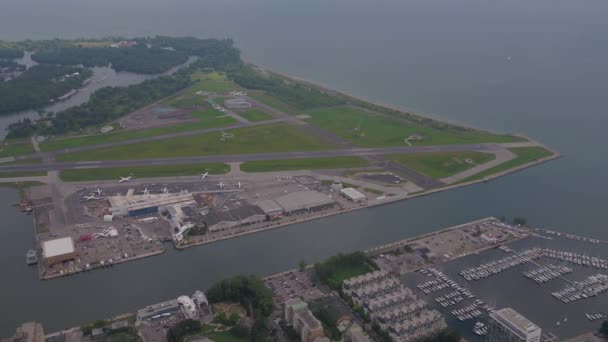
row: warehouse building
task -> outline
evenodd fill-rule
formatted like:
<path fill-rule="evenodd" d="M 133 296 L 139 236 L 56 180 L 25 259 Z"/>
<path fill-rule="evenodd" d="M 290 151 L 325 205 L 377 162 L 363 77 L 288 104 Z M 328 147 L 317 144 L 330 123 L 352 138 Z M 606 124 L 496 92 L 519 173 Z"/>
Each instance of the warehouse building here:
<path fill-rule="evenodd" d="M 213 232 L 247 224 L 251 224 L 261 222 L 267 219 L 265 212 L 259 207 L 255 205 L 245 205 L 240 207 L 223 211 L 212 211 L 205 215 L 203 219 L 204 222 L 207 227 L 208 231 Z"/>
<path fill-rule="evenodd" d="M 283 209 L 276 201 L 272 200 L 268 199 L 270 200 L 262 200 L 255 203 L 270 219 L 273 219 L 279 217 L 283 215 Z"/>
<path fill-rule="evenodd" d="M 319 192 L 311 190 L 306 191 L 300 191 L 287 194 L 279 197 L 274 200 L 282 207 L 286 215 L 292 215 L 299 214 L 311 211 L 316 211 L 325 209 L 333 206 L 335 202 L 328 196 Z"/>
<path fill-rule="evenodd" d="M 340 190 L 341 195 L 350 200 L 354 202 L 361 202 L 366 200 L 366 196 L 360 192 L 353 188 L 344 188 Z"/>
<path fill-rule="evenodd" d="M 55 239 L 42 242 L 43 257 L 48 267 L 49 266 L 58 263 L 70 260 L 75 259 L 76 255 L 74 240 L 70 237 Z"/>

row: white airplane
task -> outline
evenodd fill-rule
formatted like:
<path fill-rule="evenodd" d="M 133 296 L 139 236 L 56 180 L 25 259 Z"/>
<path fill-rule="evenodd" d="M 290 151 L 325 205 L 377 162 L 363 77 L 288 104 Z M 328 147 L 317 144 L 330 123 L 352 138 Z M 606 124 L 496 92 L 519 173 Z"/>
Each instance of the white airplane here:
<path fill-rule="evenodd" d="M 147 187 L 143 190 L 143 195 L 149 195 L 149 191 Z"/>
<path fill-rule="evenodd" d="M 204 180 L 209 174 L 209 172 L 206 172 L 201 174 L 202 180 Z"/>
<path fill-rule="evenodd" d="M 220 182 L 218 185 L 219 189 L 223 189 L 225 184 L 221 181 Z"/>
<path fill-rule="evenodd" d="M 87 200 L 98 200 L 102 198 L 97 196 L 94 193 L 93 194 L 86 196 L 83 197 Z"/>
<path fill-rule="evenodd" d="M 239 189 L 242 189 L 243 183 L 242 185 L 241 181 L 237 181 L 239 182 L 236 184 Z"/>
<path fill-rule="evenodd" d="M 119 182 L 120 183 L 126 182 L 131 180 L 133 176 L 129 176 L 127 177 L 120 177 Z"/>
<path fill-rule="evenodd" d="M 163 194 L 168 194 L 168 190 L 166 186 L 163 188 Z"/>
<path fill-rule="evenodd" d="M 98 196 L 102 196 L 102 189 L 101 191 L 98 187 L 96 191 L 96 194 L 97 192 Z"/>

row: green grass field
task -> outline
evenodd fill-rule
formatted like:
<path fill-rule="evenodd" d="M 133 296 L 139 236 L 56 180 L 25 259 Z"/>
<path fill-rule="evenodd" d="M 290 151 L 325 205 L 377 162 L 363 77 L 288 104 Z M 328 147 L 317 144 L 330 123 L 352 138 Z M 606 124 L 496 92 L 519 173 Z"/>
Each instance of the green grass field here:
<path fill-rule="evenodd" d="M 12 171 L 10 172 L 0 172 L 0 178 L 25 177 L 44 176 L 48 175 L 46 171 Z"/>
<path fill-rule="evenodd" d="M 273 118 L 270 114 L 267 113 L 260 109 L 254 108 L 245 111 L 237 114 L 245 119 L 253 122 L 269 120 Z"/>
<path fill-rule="evenodd" d="M 167 177 L 184 176 L 194 176 L 206 172 L 213 174 L 224 174 L 230 171 L 230 166 L 222 163 L 205 163 L 202 164 L 166 165 L 138 166 L 130 167 L 103 168 L 91 169 L 79 169 L 65 170 L 60 172 L 60 178 L 65 181 L 84 181 L 107 180 L 119 179 L 119 177 L 125 177 L 132 173 L 135 178 Z"/>
<path fill-rule="evenodd" d="M 409 125 L 380 114 L 373 114 L 366 111 L 345 106 L 339 106 L 305 111 L 312 117 L 308 121 L 312 124 L 332 132 L 339 136 L 360 146 L 369 147 L 408 146 L 404 139 L 413 135 L 421 136 L 423 140 L 410 140 L 411 145 L 474 144 L 492 142 L 500 143 L 518 141 L 522 139 L 513 136 L 492 134 L 473 130 L 462 130 L 455 127 L 441 130 L 420 125 Z"/>
<path fill-rule="evenodd" d="M 139 138 L 143 138 L 173 133 L 193 130 L 229 126 L 237 122 L 231 117 L 221 115 L 210 107 L 199 111 L 192 112 L 191 115 L 199 119 L 197 123 L 182 124 L 171 126 L 147 129 L 143 130 L 127 130 L 115 133 L 99 134 L 69 138 L 57 139 L 52 139 L 39 145 L 42 151 L 49 151 L 91 145 L 124 141 Z"/>
<path fill-rule="evenodd" d="M 34 153 L 33 146 L 28 142 L 26 143 L 19 143 L 1 146 L 0 147 L 0 158 L 27 154 Z"/>
<path fill-rule="evenodd" d="M 323 150 L 331 147 L 306 134 L 295 127 L 284 124 L 248 127 L 230 130 L 225 133 L 235 134 L 232 138 L 221 140 L 222 132 L 160 140 L 151 142 L 139 143 L 113 148 L 102 149 L 59 155 L 58 160 L 65 161 L 139 159 L 165 157 L 179 157 L 226 154 L 266 153 L 317 150 Z"/>
<path fill-rule="evenodd" d="M 196 72 L 191 76 L 192 80 L 196 81 L 198 82 L 186 90 L 186 93 L 190 94 L 194 94 L 199 91 L 212 92 L 219 94 L 236 89 L 239 89 L 235 84 L 228 79 L 224 73 L 214 72 Z"/>
<path fill-rule="evenodd" d="M 201 106 L 205 104 L 204 98 L 198 95 L 194 95 L 184 94 L 170 99 L 163 103 L 163 105 L 178 108 L 188 108 L 196 106 Z"/>
<path fill-rule="evenodd" d="M 528 163 L 534 162 L 538 160 L 552 155 L 551 152 L 541 147 L 523 147 L 519 148 L 511 148 L 510 151 L 517 155 L 517 157 L 513 159 L 465 179 L 458 183 L 462 183 L 482 179 L 487 176 L 508 170 Z"/>
<path fill-rule="evenodd" d="M 292 114 L 297 114 L 296 110 L 287 104 L 261 91 L 250 91 L 248 94 L 250 97 L 258 101 L 274 108 L 285 113 Z"/>
<path fill-rule="evenodd" d="M 348 168 L 368 167 L 369 163 L 365 160 L 358 157 L 344 156 L 346 157 L 324 158 L 311 158 L 282 160 L 269 160 L 245 162 L 246 163 L 241 164 L 241 170 L 245 172 L 268 172 L 279 171 L 302 170 L 327 169 Z"/>
<path fill-rule="evenodd" d="M 389 159 L 397 163 L 401 164 L 427 176 L 438 179 L 450 176 L 474 167 L 476 165 L 465 162 L 468 158 L 476 164 L 482 164 L 495 159 L 495 155 L 490 153 L 474 152 L 432 152 L 430 153 L 420 153 L 396 155 L 389 156 Z"/>

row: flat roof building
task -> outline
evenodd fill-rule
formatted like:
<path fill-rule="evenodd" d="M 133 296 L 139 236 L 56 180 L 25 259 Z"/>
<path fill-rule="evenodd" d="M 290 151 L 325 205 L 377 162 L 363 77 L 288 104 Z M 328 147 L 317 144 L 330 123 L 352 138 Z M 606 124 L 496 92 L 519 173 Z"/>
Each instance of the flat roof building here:
<path fill-rule="evenodd" d="M 246 224 L 258 223 L 266 220 L 266 213 L 256 205 L 245 205 L 240 207 L 223 211 L 212 211 L 205 215 L 203 219 L 209 231 L 212 232 L 227 229 Z"/>
<path fill-rule="evenodd" d="M 360 192 L 353 188 L 344 188 L 340 190 L 341 195 L 354 202 L 361 202 L 365 200 L 366 200 L 366 196 Z"/>
<path fill-rule="evenodd" d="M 166 314 L 169 315 L 176 313 L 180 310 L 180 306 L 177 300 L 175 299 L 164 302 L 150 305 L 142 309 L 138 310 L 137 315 L 137 320 L 139 321 L 151 319 L 156 319 L 161 317 Z"/>
<path fill-rule="evenodd" d="M 266 215 L 267 215 L 272 218 L 277 217 L 283 214 L 283 209 L 276 201 L 269 199 L 265 200 L 261 200 L 254 203 L 256 205 L 262 209 Z"/>
<path fill-rule="evenodd" d="M 540 327 L 536 325 L 513 309 L 511 308 L 503 308 L 490 314 L 490 318 L 487 337 L 487 341 L 494 342 L 519 342 L 523 341 L 528 342 L 539 342 L 540 340 L 542 331 Z"/>
<path fill-rule="evenodd" d="M 292 214 L 314 210 L 319 210 L 331 206 L 335 203 L 330 197 L 317 191 L 311 190 L 300 191 L 287 194 L 274 199 L 283 209 L 286 214 Z"/>
<path fill-rule="evenodd" d="M 45 342 L 45 337 L 42 325 L 39 323 L 33 322 L 29 322 L 23 324 L 17 328 L 15 334 L 11 337 L 6 338 L 2 338 L 2 342 Z"/>
<path fill-rule="evenodd" d="M 57 263 L 69 260 L 75 258 L 76 254 L 75 246 L 72 237 L 65 237 L 57 239 L 45 241 L 42 244 L 43 253 L 43 257 L 48 266 Z"/>

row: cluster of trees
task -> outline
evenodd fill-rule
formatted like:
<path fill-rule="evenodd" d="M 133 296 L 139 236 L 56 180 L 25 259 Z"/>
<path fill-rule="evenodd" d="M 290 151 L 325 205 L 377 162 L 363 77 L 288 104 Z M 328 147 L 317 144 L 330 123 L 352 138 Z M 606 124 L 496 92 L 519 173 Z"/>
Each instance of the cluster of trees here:
<path fill-rule="evenodd" d="M 154 47 L 149 48 L 144 44 L 138 44 L 131 47 L 118 48 L 102 47 L 74 47 L 76 46 L 52 48 L 41 50 L 32 55 L 32 59 L 40 63 L 67 65 L 83 65 L 87 67 L 112 65 L 112 68 L 118 71 L 126 71 L 144 74 L 154 74 L 164 72 L 175 66 L 186 62 L 188 58 L 188 54 L 180 51 L 176 51 Z"/>
<path fill-rule="evenodd" d="M 453 329 L 447 328 L 436 335 L 432 337 L 425 340 L 424 342 L 459 342 L 461 339 L 461 335 L 458 331 Z"/>
<path fill-rule="evenodd" d="M 0 59 L 14 59 L 23 57 L 24 53 L 23 50 L 17 48 L 5 47 L 0 47 Z"/>
<path fill-rule="evenodd" d="M 343 104 L 345 102 L 342 98 L 326 94 L 315 88 L 306 86 L 299 83 L 290 83 L 284 79 L 279 77 L 262 75 L 248 66 L 242 65 L 240 67 L 227 70 L 228 77 L 241 86 L 250 89 L 263 90 L 268 94 L 297 109 L 309 109 Z"/>
<path fill-rule="evenodd" d="M 161 77 L 145 81 L 140 84 L 127 87 L 107 87 L 100 89 L 93 94 L 88 102 L 68 109 L 58 113 L 51 118 L 51 125 L 36 123 L 28 119 L 9 125 L 8 138 L 21 138 L 29 136 L 35 133 L 47 135 L 54 134 L 61 134 L 108 122 L 155 101 L 159 100 L 187 87 L 192 84 L 189 75 L 189 71 L 180 71 L 174 75 Z"/>
<path fill-rule="evenodd" d="M 212 302 L 218 302 L 227 301 L 238 302 L 247 310 L 249 315 L 266 317 L 271 313 L 273 306 L 272 293 L 264 284 L 260 277 L 252 276 L 239 275 L 234 277 L 223 280 L 213 285 L 207 292 L 208 299 Z"/>
<path fill-rule="evenodd" d="M 313 311 L 314 316 L 321 321 L 325 328 L 326 333 L 330 339 L 336 341 L 340 341 L 342 335 L 338 328 L 336 324 L 339 317 L 337 317 L 335 312 L 331 312 L 325 305 L 314 310 Z"/>
<path fill-rule="evenodd" d="M 362 252 L 359 251 L 348 254 L 340 254 L 331 257 L 324 262 L 315 264 L 315 272 L 320 281 L 321 281 L 333 289 L 340 289 L 342 281 L 343 280 L 336 276 L 337 274 L 349 269 L 353 269 L 357 270 L 370 268 L 366 261 L 366 255 Z"/>
<path fill-rule="evenodd" d="M 160 36 L 144 40 L 153 46 L 168 47 L 176 51 L 199 57 L 199 65 L 202 67 L 212 68 L 218 70 L 222 70 L 231 67 L 237 66 L 241 64 L 240 51 L 234 47 L 234 42 L 230 39 L 201 39 L 190 37 L 178 37 L 180 38 Z"/>
<path fill-rule="evenodd" d="M 174 326 L 170 328 L 167 332 L 167 342 L 183 342 L 184 337 L 198 333 L 202 331 L 202 326 L 200 321 L 191 319 L 187 319 L 180 322 Z"/>
<path fill-rule="evenodd" d="M 90 77 L 92 73 L 91 70 L 74 67 L 55 66 L 45 65 L 39 65 L 29 69 L 17 77 L 7 82 L 0 83 L 0 114 L 1 114 L 41 107 L 47 104 L 53 99 L 61 96 L 73 89 L 79 88 L 86 79 Z M 74 76 L 67 78 L 62 76 L 78 72 L 79 76 Z"/>

